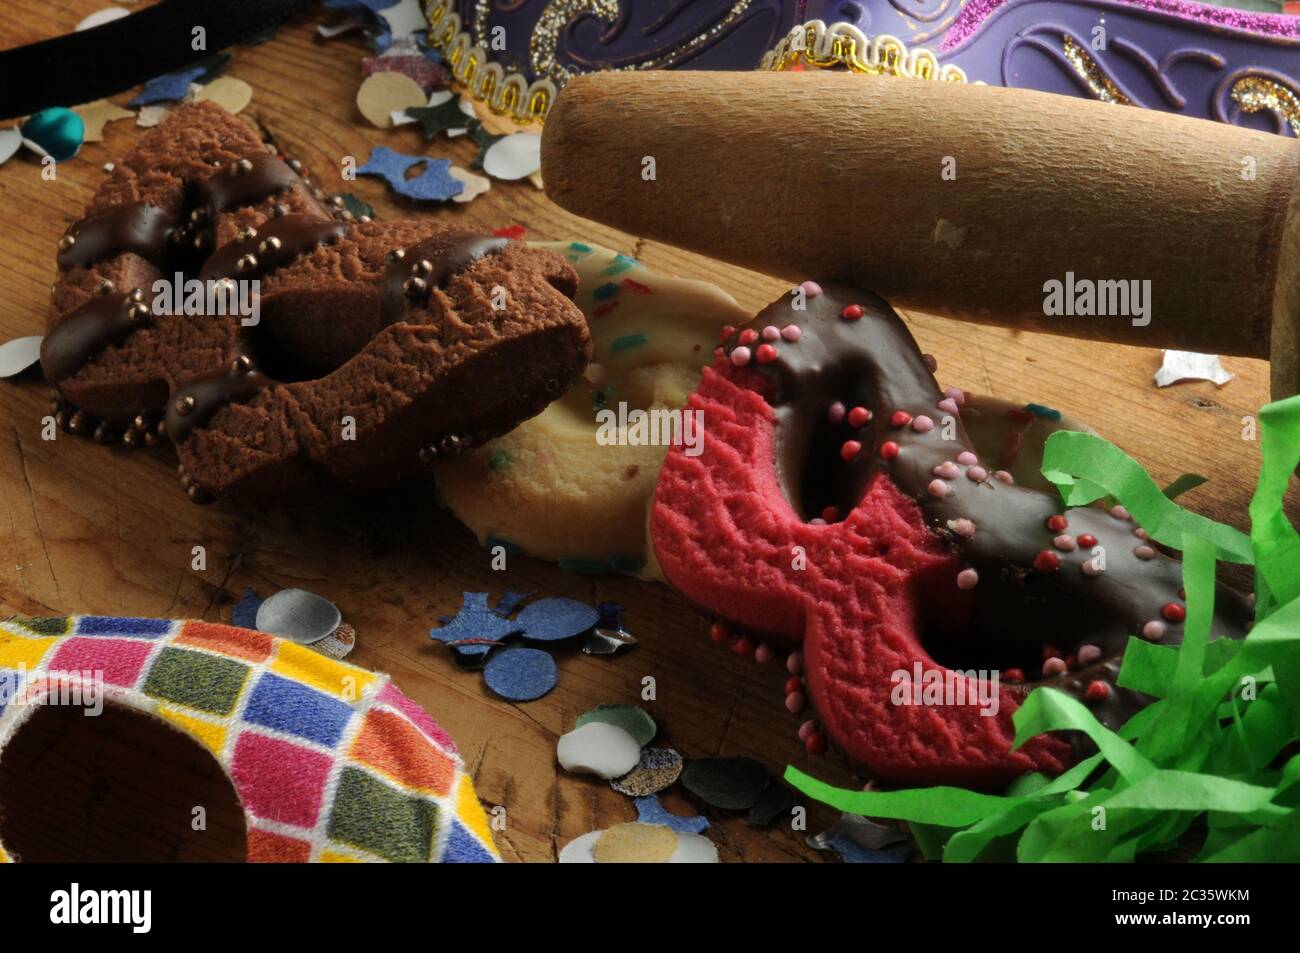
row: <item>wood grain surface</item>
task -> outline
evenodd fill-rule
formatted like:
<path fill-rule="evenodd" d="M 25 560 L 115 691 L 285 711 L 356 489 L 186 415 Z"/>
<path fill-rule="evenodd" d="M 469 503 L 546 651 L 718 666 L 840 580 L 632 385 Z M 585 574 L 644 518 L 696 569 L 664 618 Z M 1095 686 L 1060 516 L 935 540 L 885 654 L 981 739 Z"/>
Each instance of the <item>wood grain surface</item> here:
<path fill-rule="evenodd" d="M 0 383 L 0 614 L 103 613 L 230 620 L 231 608 L 247 585 L 264 595 L 296 585 L 335 600 L 360 637 L 351 661 L 391 673 L 398 686 L 432 712 L 457 740 L 485 805 L 507 808 L 497 843 L 507 860 L 548 862 L 570 838 L 636 817 L 631 801 L 600 782 L 559 772 L 553 746 L 579 714 L 599 703 L 638 702 L 644 676 L 654 676 L 658 697 L 645 705 L 661 726 L 660 740 L 689 757 L 749 754 L 778 772 L 790 763 L 842 784 L 853 778 L 837 755 L 809 759 L 795 735 L 799 720 L 783 707 L 784 666 L 742 660 L 710 643 L 704 621 L 667 588 L 624 577 L 572 575 L 539 561 L 512 556 L 506 571 L 496 572 L 470 532 L 437 504 L 431 480 L 421 479 L 303 509 L 255 513 L 192 505 L 177 488 L 170 452 L 108 449 L 62 433 L 53 442 L 40 439 L 48 388 L 31 374 Z M 1161 482 L 1195 471 L 1210 479 L 1184 502 L 1243 529 L 1259 457 L 1258 444 L 1242 437 L 1248 419 L 1267 399 L 1268 366 L 1259 360 L 1226 359 L 1236 379 L 1222 388 L 1199 382 L 1160 390 L 1151 383 L 1161 352 L 1014 332 L 908 313 L 922 348 L 938 357 L 941 383 L 1046 404 L 1088 421 L 1139 458 Z M 255 98 L 245 112 L 309 167 L 327 190 L 351 190 L 388 218 L 417 215 L 497 227 L 520 223 L 534 239 L 592 240 L 640 257 L 650 268 L 715 281 L 754 311 L 787 290 L 784 283 L 586 221 L 561 210 L 530 184 L 499 183 L 467 206 L 410 206 L 371 178 L 344 183 L 338 174 L 345 155 L 364 159 L 376 145 L 470 163 L 474 147 L 466 141 L 425 141 L 416 127 L 379 131 L 365 122 L 354 105 L 365 46 L 356 37 L 318 42 L 314 14 L 293 20 L 271 42 L 236 49 L 229 73 L 252 84 Z M 462 672 L 426 634 L 439 615 L 455 612 L 463 591 L 508 589 L 624 603 L 626 627 L 641 640 L 637 650 L 614 658 L 562 655 L 558 688 L 540 701 L 513 706 L 489 695 L 477 674 Z M 107 126 L 104 142 L 89 144 L 46 182 L 30 154 L 0 166 L 0 261 L 0 340 L 42 332 L 57 240 L 103 178 L 102 164 L 120 157 L 142 132 L 127 120 Z M 725 861 L 821 860 L 789 826 L 755 831 L 742 818 L 714 813 L 710 832 Z M 0 23 L 0 46 L 8 47 L 69 31 L 103 0 L 11 0 Z M 203 768 L 162 761 L 153 781 L 164 788 L 202 780 Z M 10 811 L 0 829 L 8 840 L 49 828 Z M 95 850 L 70 844 L 66 856 L 105 855 L 118 843 L 106 835 Z M 176 856 L 228 856 L 222 845 L 188 846 Z M 79 771 L 76 748 L 64 744 L 47 755 Z M 694 809 L 676 788 L 665 802 L 680 814 Z M 190 569 L 195 545 L 207 547 L 207 569 Z M 71 796 L 44 772 L 48 799 Z M 812 812 L 810 832 L 834 818 L 825 810 Z M 77 837 L 93 841 L 102 825 L 86 824 Z M 213 837 L 236 837 L 230 825 L 219 825 Z"/>

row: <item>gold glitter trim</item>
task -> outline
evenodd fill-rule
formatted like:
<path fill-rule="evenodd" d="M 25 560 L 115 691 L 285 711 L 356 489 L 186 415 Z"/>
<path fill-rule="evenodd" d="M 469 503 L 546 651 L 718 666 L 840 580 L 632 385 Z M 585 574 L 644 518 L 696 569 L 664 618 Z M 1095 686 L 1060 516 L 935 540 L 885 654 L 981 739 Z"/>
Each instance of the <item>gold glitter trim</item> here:
<path fill-rule="evenodd" d="M 1094 59 L 1069 35 L 1064 35 L 1062 53 L 1073 69 L 1085 82 L 1095 98 L 1102 102 L 1133 106 L 1132 100 L 1122 93 L 1104 73 Z"/>
<path fill-rule="evenodd" d="M 1230 97 L 1247 113 L 1255 113 L 1265 109 L 1274 111 L 1282 117 L 1296 137 L 1300 138 L 1300 94 L 1294 89 L 1275 81 L 1263 77 L 1250 75 L 1240 79 L 1232 86 Z"/>
<path fill-rule="evenodd" d="M 491 61 L 486 49 L 480 44 L 475 44 L 468 31 L 462 29 L 461 17 L 454 10 L 454 0 L 426 0 L 425 14 L 429 24 L 428 45 L 440 51 L 453 79 L 462 86 L 472 98 L 484 104 L 495 114 L 509 117 L 519 125 L 543 122 L 558 91 L 557 85 L 548 78 L 542 78 L 528 84 L 523 76 L 515 72 L 507 76 L 500 64 Z"/>
<path fill-rule="evenodd" d="M 555 60 L 559 30 L 578 13 L 593 13 L 608 23 L 620 14 L 619 0 L 552 0 L 543 11 L 530 39 L 530 64 L 540 78 L 530 84 L 515 70 L 507 74 L 500 64 L 492 62 L 484 43 L 491 0 L 476 0 L 473 26 L 478 43 L 454 8 L 454 0 L 425 0 L 425 14 L 429 24 L 429 45 L 440 51 L 453 79 L 472 97 L 499 115 L 507 116 L 520 125 L 543 124 L 558 91 L 574 74 Z M 792 29 L 762 61 L 758 69 L 783 72 L 799 64 L 816 68 L 846 67 L 853 72 L 962 83 L 968 80 L 960 67 L 939 64 L 932 51 L 920 48 L 910 50 L 901 40 L 886 34 L 871 39 L 849 23 L 826 24 L 818 19 Z M 736 0 L 725 17 L 669 54 L 619 69 L 628 70 L 670 67 L 741 20 L 753 0 Z"/>
<path fill-rule="evenodd" d="M 965 71 L 954 65 L 940 65 L 934 52 L 923 48 L 909 49 L 901 39 L 885 34 L 870 38 L 851 23 L 838 23 L 828 26 L 822 21 L 814 20 L 793 28 L 760 63 L 759 70 L 785 71 L 797 66 L 820 68 L 846 68 L 853 72 L 871 75 L 883 75 L 961 83 L 967 82 Z"/>

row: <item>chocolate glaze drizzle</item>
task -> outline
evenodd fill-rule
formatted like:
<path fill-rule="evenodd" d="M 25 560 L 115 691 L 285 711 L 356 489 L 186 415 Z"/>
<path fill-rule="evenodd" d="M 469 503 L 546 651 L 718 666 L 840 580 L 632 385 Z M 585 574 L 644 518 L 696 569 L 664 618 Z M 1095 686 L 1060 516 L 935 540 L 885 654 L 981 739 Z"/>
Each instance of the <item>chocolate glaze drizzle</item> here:
<path fill-rule="evenodd" d="M 129 292 L 95 296 L 77 309 L 45 336 L 41 344 L 41 366 L 48 379 L 60 380 L 75 373 L 82 366 L 110 345 L 122 343 L 131 333 L 150 322 L 149 311 L 139 288 Z"/>
<path fill-rule="evenodd" d="M 335 242 L 346 234 L 347 226 L 342 222 L 317 220 L 304 215 L 288 215 L 268 221 L 248 237 L 229 242 L 217 249 L 208 259 L 200 271 L 200 280 L 206 281 L 230 278 L 248 279 L 259 278 L 275 270 L 289 265 L 318 246 Z"/>
<path fill-rule="evenodd" d="M 398 253 L 390 254 L 390 263 L 382 282 L 381 305 L 384 327 L 404 319 L 409 304 L 426 307 L 433 288 L 443 289 L 452 276 L 466 269 L 485 255 L 500 253 L 509 243 L 506 239 L 466 231 L 447 233 L 433 237 Z"/>
<path fill-rule="evenodd" d="M 239 160 L 233 167 L 211 176 L 196 187 L 196 206 L 205 209 L 210 218 L 230 209 L 254 205 L 274 195 L 290 191 L 301 179 L 283 160 L 269 153 L 261 153 Z"/>
<path fill-rule="evenodd" d="M 128 203 L 74 223 L 60 242 L 58 261 L 60 269 L 83 268 L 131 251 L 161 270 L 188 272 L 196 265 L 194 247 L 180 240 L 190 236 L 191 224 L 172 220 L 163 210 L 143 202 Z M 42 344 L 42 365 L 47 379 L 55 383 L 75 373 L 111 344 L 120 344 L 147 321 L 126 319 L 109 301 L 121 304 L 123 296 L 95 297 L 66 316 Z M 218 212 L 255 203 L 291 189 L 300 178 L 285 162 L 267 152 L 243 159 L 194 187 L 199 223 L 210 229 Z M 296 254 L 325 240 L 334 240 L 346 230 L 341 223 L 330 221 L 315 223 L 303 216 L 285 216 L 264 229 L 266 236 L 279 235 L 283 250 L 269 250 L 266 264 L 255 270 L 258 275 L 292 261 Z M 246 253 L 242 247 L 231 251 L 233 258 L 226 263 L 228 245 L 212 257 L 218 260 L 202 270 L 205 277 L 220 278 L 239 274 L 238 261 Z M 278 224 L 292 221 L 282 232 L 273 231 Z"/>
<path fill-rule="evenodd" d="M 237 359 L 233 367 L 226 370 L 214 370 L 191 378 L 175 391 L 168 404 L 165 418 L 167 433 L 174 443 L 183 443 L 198 429 L 204 427 L 215 413 L 227 404 L 248 401 L 273 381 L 252 368 L 251 363 L 245 359 Z"/>
<path fill-rule="evenodd" d="M 789 294 L 771 305 L 726 341 L 724 353 L 758 372 L 778 417 L 776 467 L 788 500 L 807 519 L 829 506 L 846 515 L 862 498 L 871 480 L 882 474 L 918 504 L 927 525 L 978 580 L 961 587 L 953 577 L 918 581 L 918 586 L 947 588 L 934 599 L 919 593 L 928 629 L 962 657 L 953 667 L 998 670 L 1023 669 L 1026 691 L 1038 684 L 1051 685 L 1082 699 L 1103 723 L 1116 728 L 1151 699 L 1114 685 L 1127 638 L 1141 633 L 1177 645 L 1182 636 L 1179 564 L 1155 550 L 1124 512 L 1085 507 L 1063 510 L 1057 497 L 1009 483 L 980 467 L 951 399 L 944 397 L 908 329 L 882 298 L 846 285 L 824 282 L 821 294 L 807 296 L 806 310 L 796 310 Z M 1243 637 L 1252 614 L 1238 593 L 1219 586 L 1211 636 Z M 831 420 L 830 407 L 869 409 L 869 421 Z M 797 341 L 761 337 L 765 328 L 793 325 L 802 332 Z M 1104 552 L 1104 570 L 1096 572 L 1095 553 Z M 765 342 L 777 352 L 756 353 Z M 862 444 L 855 455 L 847 440 Z M 740 346 L 754 356 L 735 355 Z"/>
<path fill-rule="evenodd" d="M 87 268 L 97 262 L 131 251 L 160 268 L 167 266 L 171 258 L 170 240 L 174 227 L 171 217 L 163 209 L 143 203 L 132 203 L 116 207 L 99 215 L 80 220 L 69 228 L 60 244 L 57 260 L 60 269 Z"/>

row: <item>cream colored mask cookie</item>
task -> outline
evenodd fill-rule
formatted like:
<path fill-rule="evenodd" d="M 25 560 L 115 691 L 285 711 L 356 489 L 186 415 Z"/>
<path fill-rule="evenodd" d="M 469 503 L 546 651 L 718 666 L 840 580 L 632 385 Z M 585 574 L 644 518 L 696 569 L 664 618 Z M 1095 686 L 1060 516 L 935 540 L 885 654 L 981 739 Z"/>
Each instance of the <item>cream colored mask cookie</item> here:
<path fill-rule="evenodd" d="M 695 420 L 680 413 L 706 364 L 711 363 L 721 327 L 751 318 L 727 293 L 707 282 L 670 277 L 648 270 L 633 258 L 589 242 L 532 243 L 563 254 L 581 276 L 576 302 L 587 317 L 593 340 L 593 358 L 584 376 L 566 396 L 507 434 L 437 466 L 436 477 L 443 499 L 485 544 L 560 562 L 567 569 L 596 572 L 612 570 L 653 575 L 647 568 L 646 513 L 664 457 L 675 438 L 689 445 L 704 438 Z"/>

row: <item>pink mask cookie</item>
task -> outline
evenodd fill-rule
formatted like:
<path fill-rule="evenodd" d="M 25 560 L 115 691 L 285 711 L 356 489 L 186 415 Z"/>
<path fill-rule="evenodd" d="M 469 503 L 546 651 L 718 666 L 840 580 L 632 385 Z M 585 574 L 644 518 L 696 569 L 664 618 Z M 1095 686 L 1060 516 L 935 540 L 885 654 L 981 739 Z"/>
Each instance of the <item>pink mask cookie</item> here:
<path fill-rule="evenodd" d="M 844 285 L 806 283 L 801 294 L 781 298 L 727 338 L 688 406 L 704 412 L 703 453 L 691 458 L 675 447 L 663 467 L 651 516 L 652 542 L 667 580 L 702 609 L 774 642 L 802 649 L 807 696 L 829 739 L 866 770 L 894 782 L 997 786 L 1028 770 L 1058 772 L 1075 759 L 1067 739 L 1040 736 L 1013 753 L 1013 713 L 1031 688 L 1047 684 L 1083 700 L 1105 724 L 1117 728 L 1146 700 L 1114 684 L 1127 640 L 1136 635 L 1176 644 L 1184 617 L 1179 564 L 1156 550 L 1122 509 L 1064 508 L 1054 494 L 1016 485 L 1008 473 L 984 466 L 903 322 L 879 296 Z M 1212 636 L 1243 636 L 1250 615 L 1238 594 L 1220 590 Z M 811 751 L 825 744 L 820 735 L 803 733 Z"/>

